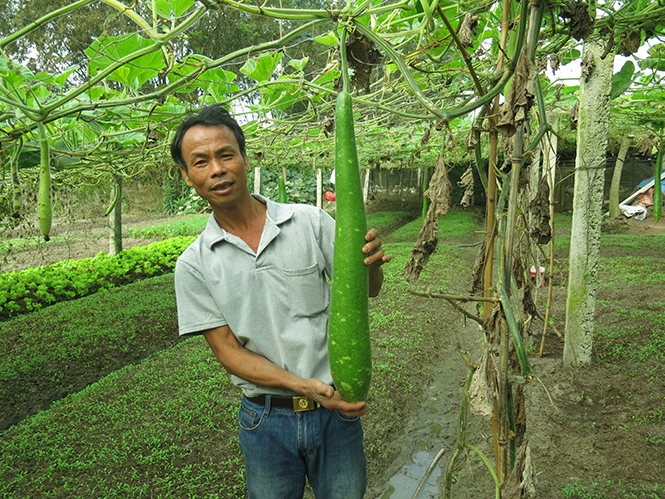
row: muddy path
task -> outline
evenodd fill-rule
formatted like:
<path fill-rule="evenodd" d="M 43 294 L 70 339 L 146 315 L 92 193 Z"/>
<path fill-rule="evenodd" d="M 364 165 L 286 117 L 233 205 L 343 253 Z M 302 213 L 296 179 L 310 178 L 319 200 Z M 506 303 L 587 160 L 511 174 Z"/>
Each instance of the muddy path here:
<path fill-rule="evenodd" d="M 473 358 L 479 357 L 483 349 L 483 341 L 482 334 L 476 324 L 467 322 L 454 329 L 454 341 L 450 342 L 432 378 L 425 388 L 419 401 L 416 413 L 408 423 L 404 434 L 398 438 L 397 446 L 401 447 L 401 452 L 397 459 L 389 466 L 384 477 L 384 483 L 366 496 L 374 499 L 411 499 L 416 491 L 420 488 L 419 498 L 441 497 L 444 483 L 447 464 L 457 443 L 460 412 L 460 402 L 463 396 L 468 367 L 461 354 Z"/>

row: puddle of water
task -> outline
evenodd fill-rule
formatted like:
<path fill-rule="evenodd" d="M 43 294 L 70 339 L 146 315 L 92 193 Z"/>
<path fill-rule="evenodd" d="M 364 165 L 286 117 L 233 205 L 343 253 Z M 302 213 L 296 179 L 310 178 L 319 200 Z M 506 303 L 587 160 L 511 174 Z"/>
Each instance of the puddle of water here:
<path fill-rule="evenodd" d="M 457 430 L 459 415 L 459 404 L 463 388 L 463 381 L 466 377 L 467 367 L 456 355 L 452 355 L 441 363 L 440 370 L 423 393 L 422 402 L 417 414 L 410 422 L 405 432 L 406 442 L 401 454 L 395 463 L 401 466 L 398 472 L 393 475 L 384 486 L 380 494 L 374 499 L 411 499 L 432 462 L 443 447 L 445 453 L 433 470 L 417 499 L 440 498 L 447 464 L 457 440 Z"/>
<path fill-rule="evenodd" d="M 405 466 L 395 475 L 390 480 L 386 489 L 378 499 L 411 499 L 430 464 L 436 456 L 437 452 L 419 450 L 412 455 L 413 462 Z M 439 497 L 439 488 L 437 481 L 441 473 L 441 466 L 436 466 L 418 496 L 419 499 Z"/>

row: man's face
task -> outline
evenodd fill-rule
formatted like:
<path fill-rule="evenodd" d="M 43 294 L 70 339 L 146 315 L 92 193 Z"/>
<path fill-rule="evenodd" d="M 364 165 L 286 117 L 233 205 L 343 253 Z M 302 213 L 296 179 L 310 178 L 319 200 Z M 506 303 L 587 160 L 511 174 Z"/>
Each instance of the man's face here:
<path fill-rule="evenodd" d="M 207 200 L 213 209 L 234 206 L 238 200 L 249 193 L 247 186 L 247 172 L 250 168 L 246 153 L 240 151 L 235 135 L 229 128 L 213 126 L 193 126 L 185 133 L 182 143 L 182 154 L 188 169 L 181 168 L 182 174 L 188 186 L 193 187 L 201 198 Z"/>

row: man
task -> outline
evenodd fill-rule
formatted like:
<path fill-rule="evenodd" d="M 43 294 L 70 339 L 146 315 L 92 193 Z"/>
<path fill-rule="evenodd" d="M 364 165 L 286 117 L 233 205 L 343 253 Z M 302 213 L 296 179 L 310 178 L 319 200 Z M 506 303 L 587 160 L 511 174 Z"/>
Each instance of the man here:
<path fill-rule="evenodd" d="M 220 105 L 213 105 L 184 121 L 175 136 L 170 150 L 187 184 L 209 203 L 213 212 L 203 233 L 178 259 L 175 274 L 180 334 L 203 334 L 215 355 L 244 393 L 239 416 L 241 448 L 245 458 L 247 485 L 250 499 L 302 498 L 306 476 L 318 498 L 350 499 L 363 497 L 365 487 L 365 465 L 360 418 L 368 409 L 365 402 L 347 403 L 332 386 L 327 353 L 327 331 L 329 292 L 326 277 L 332 275 L 334 220 L 314 206 L 278 204 L 250 193 L 247 184 L 248 161 L 243 133 L 235 120 Z M 370 296 L 378 295 L 383 279 L 382 264 L 389 261 L 373 228 L 368 232 L 363 250 L 370 277 Z"/>

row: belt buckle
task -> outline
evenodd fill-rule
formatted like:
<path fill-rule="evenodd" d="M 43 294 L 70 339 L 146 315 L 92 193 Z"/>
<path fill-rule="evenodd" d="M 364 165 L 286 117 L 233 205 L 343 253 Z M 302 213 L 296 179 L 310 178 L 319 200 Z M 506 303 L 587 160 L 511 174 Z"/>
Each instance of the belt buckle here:
<path fill-rule="evenodd" d="M 320 406 L 320 405 L 310 398 L 305 396 L 298 396 L 292 398 L 293 402 L 293 410 L 296 412 L 301 412 L 313 410 Z"/>

